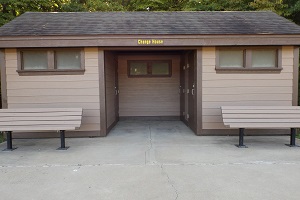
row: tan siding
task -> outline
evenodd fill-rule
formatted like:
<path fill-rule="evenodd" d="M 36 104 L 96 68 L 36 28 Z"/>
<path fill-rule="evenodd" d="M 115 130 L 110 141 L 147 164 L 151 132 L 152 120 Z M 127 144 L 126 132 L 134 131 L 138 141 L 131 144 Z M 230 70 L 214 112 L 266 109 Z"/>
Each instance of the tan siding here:
<path fill-rule="evenodd" d="M 157 56 L 119 56 L 119 83 L 120 95 L 119 110 L 120 116 L 179 116 L 180 109 L 179 105 L 179 95 L 178 93 L 180 73 L 179 75 L 180 56 L 168 55 L 159 55 Z M 153 59 L 157 60 L 164 59 L 172 59 L 172 77 L 152 78 L 128 78 L 127 73 L 127 60 L 132 59 L 146 60 Z"/>
<path fill-rule="evenodd" d="M 282 47 L 282 64 L 283 70 L 279 73 L 251 73 L 247 72 L 233 73 L 216 73 L 215 69 L 216 53 L 214 47 L 204 47 L 202 55 L 203 73 L 203 79 L 202 81 L 203 87 L 202 91 L 203 95 L 203 100 L 202 104 L 203 108 L 203 129 L 222 129 L 226 128 L 222 122 L 220 106 L 241 105 L 241 106 L 250 105 L 257 106 L 261 105 L 288 106 L 292 105 L 293 60 L 293 47 Z"/>
<path fill-rule="evenodd" d="M 99 82 L 98 69 L 98 48 L 85 48 L 85 75 L 56 75 L 42 76 L 19 76 L 17 72 L 17 53 L 16 49 L 6 49 L 7 78 L 8 108 L 33 108 L 40 107 L 47 108 L 58 107 L 62 108 L 67 107 L 79 107 L 83 108 L 83 115 L 81 131 L 93 131 L 100 130 Z"/>
<path fill-rule="evenodd" d="M 107 127 L 109 127 L 114 123 L 116 119 L 116 115 L 115 88 L 115 78 L 116 63 L 114 55 L 110 52 L 106 52 L 105 55 L 105 69 L 106 89 L 106 107 L 107 119 L 106 117 L 107 123 Z"/>

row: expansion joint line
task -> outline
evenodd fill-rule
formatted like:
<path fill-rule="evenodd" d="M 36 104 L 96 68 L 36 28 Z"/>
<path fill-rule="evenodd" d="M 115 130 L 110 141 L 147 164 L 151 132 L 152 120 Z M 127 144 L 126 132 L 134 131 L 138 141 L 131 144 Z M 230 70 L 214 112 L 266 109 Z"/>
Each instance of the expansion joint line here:
<path fill-rule="evenodd" d="M 153 147 L 152 138 L 151 125 L 148 126 L 149 132 L 149 139 L 150 147 L 146 150 L 145 155 L 145 166 L 147 163 L 147 151 L 149 156 L 150 154 L 150 152 Z"/>
<path fill-rule="evenodd" d="M 174 191 L 176 195 L 175 200 L 177 200 L 179 196 L 178 192 L 171 180 L 167 172 L 164 170 L 163 165 L 161 165 L 161 169 L 163 174 L 165 174 L 168 180 L 169 185 L 170 184 Z"/>

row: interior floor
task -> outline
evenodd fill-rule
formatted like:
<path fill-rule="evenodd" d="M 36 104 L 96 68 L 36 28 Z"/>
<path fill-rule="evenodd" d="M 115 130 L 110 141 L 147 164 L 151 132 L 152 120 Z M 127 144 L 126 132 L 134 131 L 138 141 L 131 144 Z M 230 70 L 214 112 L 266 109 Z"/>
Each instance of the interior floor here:
<path fill-rule="evenodd" d="M 122 120 L 118 122 L 110 132 L 108 136 L 109 137 L 113 137 L 117 136 L 124 137 L 128 137 L 138 135 L 142 138 L 155 138 L 155 135 L 165 136 L 169 138 L 174 136 L 174 139 L 180 137 L 187 137 L 193 135 L 194 135 L 193 131 L 188 127 L 181 121 L 177 120 L 168 121 L 148 120 L 135 120 L 137 119 L 132 120 L 128 119 L 129 120 Z"/>

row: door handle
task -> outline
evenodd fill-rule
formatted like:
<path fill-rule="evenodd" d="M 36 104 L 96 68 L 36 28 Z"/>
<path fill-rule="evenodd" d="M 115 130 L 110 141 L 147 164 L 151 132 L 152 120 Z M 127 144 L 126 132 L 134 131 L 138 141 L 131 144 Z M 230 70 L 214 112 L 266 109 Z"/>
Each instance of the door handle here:
<path fill-rule="evenodd" d="M 196 94 L 195 93 L 195 89 L 192 89 L 192 95 Z"/>

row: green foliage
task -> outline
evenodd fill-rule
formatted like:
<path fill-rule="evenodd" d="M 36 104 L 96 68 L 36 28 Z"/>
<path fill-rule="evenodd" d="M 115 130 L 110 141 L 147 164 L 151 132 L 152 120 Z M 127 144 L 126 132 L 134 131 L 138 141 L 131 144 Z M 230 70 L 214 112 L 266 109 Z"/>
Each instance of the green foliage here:
<path fill-rule="evenodd" d="M 270 10 L 275 12 L 300 24 L 300 0 L 222 0 L 0 0 L 0 26 L 10 21 L 21 14 L 28 11 L 35 12 L 79 12 L 86 11 L 84 12 L 107 11 L 182 11 L 243 11 L 266 10 Z"/>
<path fill-rule="evenodd" d="M 202 1 L 196 0 L 191 0 L 186 4 L 185 8 L 186 10 L 199 11 L 241 11 L 252 10 L 252 8 L 250 6 L 250 2 L 253 2 L 250 0 L 229 0 L 225 1 L 217 0 L 200 0 Z"/>
<path fill-rule="evenodd" d="M 63 0 L 0 0 L 0 25 L 4 24 L 27 11 L 36 12 L 43 12 L 60 11 L 60 8 L 62 4 L 63 3 L 67 1 Z"/>
<path fill-rule="evenodd" d="M 285 8 L 285 14 L 284 12 L 283 16 L 290 19 L 296 23 L 300 25 L 300 1 L 298 0 L 284 0 L 284 2 L 287 6 L 286 10 Z"/>
<path fill-rule="evenodd" d="M 0 132 L 0 143 L 4 142 L 5 140 L 3 133 L 4 132 Z"/>
<path fill-rule="evenodd" d="M 287 4 L 284 3 L 283 0 L 254 0 L 254 1 L 250 3 L 250 7 L 251 7 L 255 10 L 269 10 L 277 13 L 281 15 L 284 13 L 286 8 L 287 8 Z"/>

